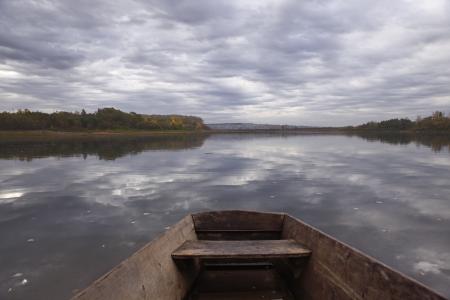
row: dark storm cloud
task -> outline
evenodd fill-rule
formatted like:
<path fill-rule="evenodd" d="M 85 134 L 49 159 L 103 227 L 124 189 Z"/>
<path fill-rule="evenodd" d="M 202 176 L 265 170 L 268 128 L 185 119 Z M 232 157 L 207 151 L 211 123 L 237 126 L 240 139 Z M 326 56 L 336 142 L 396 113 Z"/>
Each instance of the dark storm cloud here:
<path fill-rule="evenodd" d="M 91 110 L 105 106 L 114 106 L 123 110 L 147 113 L 182 113 L 200 115 L 210 122 L 236 121 L 328 125 L 359 123 L 370 119 L 427 114 L 434 110 L 448 111 L 450 106 L 450 6 L 446 0 L 416 1 L 318 1 L 177 1 L 173 0 L 133 1 L 4 1 L 0 1 L 0 110 L 12 110 L 25 107 L 44 110 L 80 110 L 83 106 Z"/>

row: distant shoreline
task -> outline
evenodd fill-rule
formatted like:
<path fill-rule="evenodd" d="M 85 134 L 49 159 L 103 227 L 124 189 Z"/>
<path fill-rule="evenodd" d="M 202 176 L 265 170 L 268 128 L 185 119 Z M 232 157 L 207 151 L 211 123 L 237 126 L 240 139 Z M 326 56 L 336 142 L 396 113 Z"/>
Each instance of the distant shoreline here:
<path fill-rule="evenodd" d="M 308 127 L 306 128 L 301 128 L 285 130 L 275 129 L 261 129 L 225 130 L 213 129 L 191 130 L 138 130 L 132 129 L 100 130 L 73 131 L 51 130 L 0 130 L 0 141 L 15 140 L 63 139 L 70 139 L 74 138 L 79 139 L 116 138 L 127 137 L 131 138 L 154 137 L 168 135 L 175 135 L 230 134 L 277 134 L 284 135 L 307 134 L 332 134 L 355 135 L 405 135 L 428 136 L 435 136 L 450 135 L 449 131 L 429 130 L 399 130 L 351 128 L 345 127 Z"/>
<path fill-rule="evenodd" d="M 260 134 L 269 133 L 282 133 L 286 134 L 305 133 L 343 133 L 344 130 L 337 128 L 333 128 L 307 127 L 309 128 L 287 129 L 289 130 L 277 129 L 216 129 L 206 130 L 206 132 L 211 133 L 262 133 Z"/>
<path fill-rule="evenodd" d="M 429 130 L 399 130 L 347 128 L 345 127 L 309 127 L 307 128 L 302 128 L 285 130 L 275 129 L 214 129 L 192 130 L 136 130 L 132 129 L 100 130 L 73 131 L 51 130 L 0 130 L 0 138 L 5 137 L 32 136 L 37 137 L 41 136 L 50 137 L 91 137 L 114 136 L 151 136 L 173 134 L 173 135 L 184 134 L 203 134 L 226 133 L 287 133 L 285 134 L 294 133 L 329 133 L 352 134 L 363 133 L 386 134 L 449 134 L 449 131 Z"/>
<path fill-rule="evenodd" d="M 285 130 L 269 129 L 270 130 L 262 129 L 250 129 L 220 130 L 216 129 L 212 130 L 206 130 L 206 132 L 211 133 L 287 133 L 318 133 L 346 134 L 414 134 L 418 135 L 422 134 L 429 135 L 449 135 L 450 132 L 446 130 L 422 129 L 421 130 L 415 129 L 367 129 L 356 128 L 340 127 L 309 127 L 307 128 L 302 128 Z"/>

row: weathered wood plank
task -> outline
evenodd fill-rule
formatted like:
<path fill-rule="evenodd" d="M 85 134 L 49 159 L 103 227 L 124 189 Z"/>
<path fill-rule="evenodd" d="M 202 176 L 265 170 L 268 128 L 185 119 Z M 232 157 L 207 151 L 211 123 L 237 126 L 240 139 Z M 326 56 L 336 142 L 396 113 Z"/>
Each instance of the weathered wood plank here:
<path fill-rule="evenodd" d="M 311 249 L 312 253 L 300 277 L 290 279 L 290 288 L 298 298 L 308 300 L 334 299 L 339 300 L 376 300 L 380 299 L 393 300 L 445 300 L 445 298 L 414 280 L 400 273 L 395 271 L 378 261 L 302 222 L 290 216 L 286 216 L 283 231 L 283 239 L 293 239 Z"/>
<path fill-rule="evenodd" d="M 71 300 L 121 300 L 125 299 L 136 300 L 147 300 L 154 299 L 169 300 L 184 299 L 199 271 L 196 266 L 184 271 L 179 270 L 171 258 L 170 253 L 177 248 L 187 239 L 191 240 L 196 238 L 192 219 L 189 215 L 172 227 L 163 235 L 149 243 L 137 252 L 75 296 Z"/>
<path fill-rule="evenodd" d="M 199 240 L 275 240 L 281 238 L 281 231 L 241 231 L 235 230 L 221 231 L 217 230 L 215 231 L 196 231 Z"/>
<path fill-rule="evenodd" d="M 172 253 L 172 258 L 177 259 L 202 258 L 203 259 L 230 259 L 237 258 L 235 259 L 260 258 L 297 257 L 306 257 L 310 255 L 311 251 L 307 249 L 300 244 L 292 240 L 264 240 L 242 241 L 213 241 L 197 240 L 195 241 L 187 241 Z"/>
<path fill-rule="evenodd" d="M 281 231 L 283 226 L 284 214 L 269 213 L 242 211 L 234 210 L 236 211 L 221 211 L 198 213 L 192 215 L 196 231 L 230 231 L 234 230 L 245 231 Z"/>

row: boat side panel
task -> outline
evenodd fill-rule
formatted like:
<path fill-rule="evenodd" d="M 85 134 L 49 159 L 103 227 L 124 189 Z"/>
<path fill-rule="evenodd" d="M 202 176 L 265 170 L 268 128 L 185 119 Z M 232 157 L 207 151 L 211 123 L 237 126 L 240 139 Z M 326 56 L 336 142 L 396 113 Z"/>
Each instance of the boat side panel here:
<path fill-rule="evenodd" d="M 286 239 L 293 239 L 309 248 L 312 252 L 308 262 L 300 277 L 291 279 L 290 286 L 298 298 L 309 300 L 322 300 L 326 299 L 341 300 L 377 300 L 381 299 L 402 300 L 444 300 L 446 299 L 421 284 L 391 269 L 380 262 L 342 243 L 298 220 L 290 216 L 286 216 L 282 236 Z"/>
<path fill-rule="evenodd" d="M 86 289 L 74 297 L 73 300 L 114 300 L 125 299 L 136 300 L 153 299 L 170 300 L 183 299 L 190 288 L 197 275 L 198 268 L 188 268 L 184 271 L 178 269 L 171 257 L 172 252 L 187 240 L 196 240 L 196 236 L 193 223 L 191 216 L 187 216 L 161 236 L 148 244 L 112 270 L 96 281 Z"/>

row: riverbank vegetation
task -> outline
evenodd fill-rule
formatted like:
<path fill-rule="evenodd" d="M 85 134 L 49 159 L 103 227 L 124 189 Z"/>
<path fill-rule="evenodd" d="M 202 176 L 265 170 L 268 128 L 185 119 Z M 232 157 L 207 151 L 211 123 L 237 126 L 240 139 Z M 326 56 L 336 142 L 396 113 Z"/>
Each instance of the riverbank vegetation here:
<path fill-rule="evenodd" d="M 356 130 L 393 131 L 404 131 L 427 132 L 446 132 L 450 133 L 450 115 L 445 116 L 443 112 L 437 111 L 430 116 L 423 118 L 419 116 L 413 121 L 407 118 L 399 119 L 392 119 L 379 122 L 369 122 L 358 126 L 352 127 L 348 127 L 348 129 Z"/>
<path fill-rule="evenodd" d="M 211 132 L 227 133 L 231 132 L 246 133 L 284 132 L 301 133 L 332 133 L 360 131 L 377 131 L 396 132 L 400 131 L 422 133 L 450 133 L 450 115 L 445 116 L 443 112 L 437 111 L 427 117 L 418 117 L 413 121 L 407 118 L 393 119 L 377 122 L 369 122 L 358 126 L 338 127 L 318 127 L 284 126 L 279 125 L 275 128 L 257 127 L 245 129 L 222 129 L 208 128 L 200 117 L 177 115 L 145 115 L 132 112 L 128 113 L 112 108 L 103 108 L 91 113 L 86 113 L 84 109 L 80 112 L 63 112 L 45 113 L 37 111 L 21 110 L 14 112 L 0 112 L 0 136 L 7 136 L 8 132 L 25 135 L 34 134 L 41 131 L 40 135 L 60 135 L 75 134 L 84 135 L 143 134 L 149 134 L 171 132 L 186 132 L 207 130 Z"/>
<path fill-rule="evenodd" d="M 13 113 L 7 112 L 0 113 L 0 130 L 42 130 L 65 131 L 78 131 L 119 130 L 153 130 L 155 131 L 178 130 L 194 131 L 206 129 L 202 119 L 194 116 L 172 115 L 145 115 L 132 112 L 128 113 L 112 108 L 103 108 L 91 113 L 87 113 L 84 109 L 80 112 L 63 112 L 45 113 L 36 111 L 22 110 Z"/>

